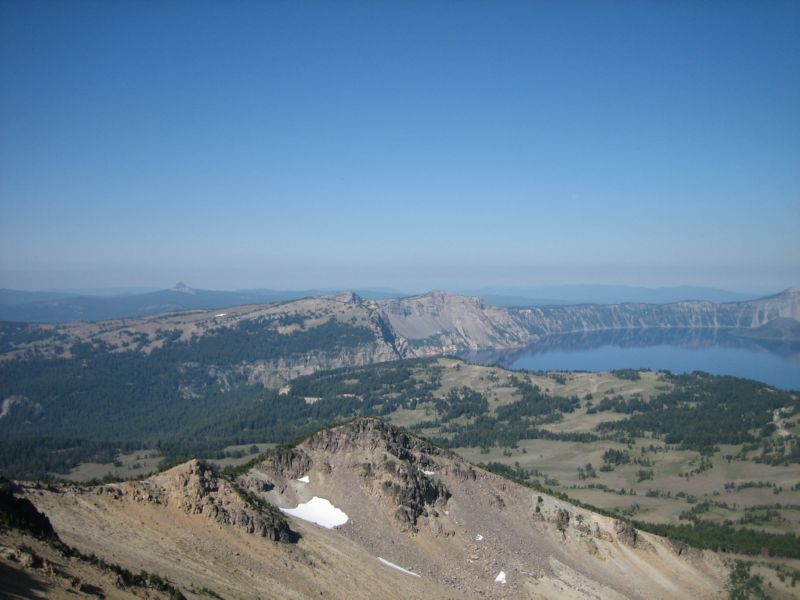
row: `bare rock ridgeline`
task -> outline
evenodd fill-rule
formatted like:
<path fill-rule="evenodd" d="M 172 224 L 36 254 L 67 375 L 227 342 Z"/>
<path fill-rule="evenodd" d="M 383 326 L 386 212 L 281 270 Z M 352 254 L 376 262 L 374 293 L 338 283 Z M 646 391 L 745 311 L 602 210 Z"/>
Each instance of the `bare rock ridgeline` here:
<path fill-rule="evenodd" d="M 47 358 L 74 356 L 75 348 L 91 347 L 108 352 L 140 352 L 146 354 L 171 345 L 186 350 L 186 359 L 191 361 L 191 342 L 208 337 L 236 339 L 244 331 L 266 333 L 273 337 L 245 359 L 239 359 L 214 372 L 225 373 L 225 369 L 251 383 L 275 388 L 294 378 L 322 370 L 365 365 L 405 358 L 436 356 L 463 352 L 519 349 L 562 333 L 693 329 L 699 331 L 729 330 L 748 331 L 776 321 L 800 322 L 800 289 L 789 289 L 777 295 L 750 301 L 718 304 L 704 301 L 687 301 L 668 304 L 595 304 L 509 308 L 493 306 L 478 298 L 437 291 L 414 297 L 385 300 L 366 300 L 353 293 L 305 299 L 276 304 L 239 306 L 222 311 L 193 311 L 126 320 L 60 325 L 27 325 L 35 334 L 35 340 L 13 345 L 0 357 L 0 361 L 35 356 Z M 306 345 L 302 350 L 276 352 L 277 338 L 296 334 L 305 335 Z M 336 335 L 357 337 L 357 343 L 340 343 Z M 331 334 L 332 324 L 341 328 L 339 333 Z M 227 347 L 239 347 L 239 341 L 229 343 Z"/>
<path fill-rule="evenodd" d="M 396 336 L 405 339 L 409 356 L 432 355 L 466 350 L 514 348 L 533 343 L 545 336 L 565 333 L 664 328 L 751 329 L 781 318 L 800 320 L 800 290 L 792 288 L 776 295 L 752 301 L 719 304 L 705 301 L 687 301 L 668 304 L 629 303 L 613 305 L 593 304 L 520 308 L 505 308 L 488 305 L 479 298 L 453 295 L 443 292 L 434 292 L 421 296 L 375 303 L 385 315 Z"/>
<path fill-rule="evenodd" d="M 145 480 L 117 486 L 105 486 L 98 488 L 99 492 L 128 498 L 133 502 L 153 504 L 176 508 L 188 515 L 201 515 L 222 525 L 229 525 L 246 532 L 278 542 L 293 542 L 296 538 L 285 518 L 275 507 L 264 503 L 256 503 L 233 484 L 220 476 L 211 468 L 195 459 Z"/>
<path fill-rule="evenodd" d="M 437 580 L 468 596 L 477 592 L 488 597 L 564 597 L 564 590 L 594 590 L 587 597 L 717 597 L 727 571 L 713 553 L 689 549 L 685 545 L 639 531 L 629 523 L 603 516 L 474 466 L 459 457 L 378 419 L 363 418 L 315 433 L 295 448 L 270 451 L 265 459 L 237 481 L 279 506 L 302 501 L 313 495 L 328 498 L 353 519 L 337 531 L 381 557 L 391 551 L 391 557 L 413 571 Z M 500 569 L 508 574 L 509 583 L 503 590 L 493 581 Z M 679 577 L 677 581 L 662 577 L 667 572 Z"/>
<path fill-rule="evenodd" d="M 346 468 L 358 474 L 361 487 L 384 504 L 401 529 L 416 533 L 418 518 L 442 509 L 451 495 L 446 486 L 429 475 L 433 462 L 432 457 L 451 454 L 378 419 L 362 418 L 338 427 L 321 430 L 295 448 L 277 448 L 268 452 L 266 458 L 254 468 L 254 473 L 239 480 L 247 489 L 283 493 L 292 482 L 317 467 L 323 476 L 330 476 L 336 468 Z"/>
<path fill-rule="evenodd" d="M 596 513 L 469 464 L 457 456 L 378 419 L 364 418 L 318 432 L 293 448 L 275 448 L 235 479 L 193 460 L 141 481 L 93 486 L 25 486 L 25 497 L 49 518 L 66 543 L 99 556 L 108 556 L 135 573 L 142 569 L 163 574 L 171 584 L 188 592 L 203 587 L 223 597 L 263 597 L 402 598 L 406 597 L 559 598 L 719 598 L 723 593 L 727 569 L 720 556 L 640 531 L 628 523 Z M 286 516 L 276 507 L 291 509 L 314 498 L 326 500 L 350 518 L 332 529 L 315 525 L 296 515 Z M 508 579 L 500 584 L 496 578 L 501 571 Z M 404 574 L 386 564 L 403 566 Z"/>
<path fill-rule="evenodd" d="M 800 320 L 800 290 L 792 288 L 774 296 L 752 301 L 720 304 L 704 301 L 689 301 L 667 304 L 650 304 L 630 303 L 615 305 L 599 305 L 595 304 L 519 309 L 514 311 L 527 325 L 532 333 L 549 334 L 616 329 L 671 328 L 712 328 L 745 329 L 758 327 L 776 319 L 785 318 Z"/>

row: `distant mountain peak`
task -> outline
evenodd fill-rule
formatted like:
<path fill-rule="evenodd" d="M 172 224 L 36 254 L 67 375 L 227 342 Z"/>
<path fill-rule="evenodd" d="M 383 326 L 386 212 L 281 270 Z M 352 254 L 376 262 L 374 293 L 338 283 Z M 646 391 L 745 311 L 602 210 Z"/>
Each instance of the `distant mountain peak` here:
<path fill-rule="evenodd" d="M 188 286 L 183 282 L 178 282 L 170 291 L 187 294 L 191 294 L 192 295 L 196 294 L 196 290 Z"/>

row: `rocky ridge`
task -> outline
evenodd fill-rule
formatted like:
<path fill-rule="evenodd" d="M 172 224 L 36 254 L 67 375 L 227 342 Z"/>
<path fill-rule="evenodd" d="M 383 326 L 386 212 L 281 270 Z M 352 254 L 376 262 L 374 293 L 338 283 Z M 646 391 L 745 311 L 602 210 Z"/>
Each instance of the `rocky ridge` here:
<path fill-rule="evenodd" d="M 119 499 L 128 497 L 131 501 L 175 506 L 188 515 L 201 515 L 223 525 L 229 525 L 251 534 L 280 542 L 296 542 L 296 534 L 290 529 L 285 517 L 273 506 L 266 502 L 255 500 L 227 480 L 221 477 L 210 467 L 196 460 L 192 460 L 141 482 L 102 486 L 97 489 L 97 493 L 107 493 Z"/>
<path fill-rule="evenodd" d="M 800 321 L 800 290 L 792 288 L 773 296 L 752 301 L 718 304 L 702 301 L 688 301 L 669 304 L 650 304 L 632 303 L 613 305 L 594 304 L 521 308 L 504 308 L 488 305 L 479 298 L 458 296 L 441 292 L 435 292 L 417 297 L 382 302 L 380 309 L 385 312 L 396 333 L 407 340 L 410 356 L 433 355 L 480 349 L 505 349 L 521 347 L 538 341 L 546 336 L 570 333 L 657 328 L 738 329 L 756 328 L 777 319 L 788 318 Z"/>
<path fill-rule="evenodd" d="M 625 522 L 600 515 L 468 464 L 461 458 L 378 419 L 364 418 L 317 432 L 293 448 L 275 448 L 232 480 L 193 460 L 141 481 L 85 487 L 23 485 L 24 497 L 50 520 L 55 531 L 71 546 L 110 560 L 133 573 L 143 570 L 160 574 L 188 599 L 216 594 L 228 598 L 270 597 L 303 598 L 321 595 L 334 598 L 566 598 L 721 598 L 727 569 L 716 554 L 692 549 L 640 531 Z M 290 510 L 316 497 L 348 515 L 347 522 L 329 530 L 295 516 L 284 516 L 275 507 Z M 66 581 L 51 580 L 48 591 L 62 589 Z"/>
<path fill-rule="evenodd" d="M 313 332 L 320 327 L 334 323 L 362 334 L 359 343 L 341 344 L 321 336 L 318 345 L 276 356 L 266 351 L 224 367 L 225 372 L 254 384 L 276 387 L 293 378 L 321 370 L 357 366 L 405 358 L 433 356 L 466 352 L 518 349 L 554 335 L 581 332 L 687 329 L 756 332 L 764 325 L 786 319 L 800 321 L 800 290 L 790 289 L 773 296 L 752 301 L 717 304 L 709 302 L 690 301 L 667 304 L 638 304 L 558 306 L 515 308 L 495 307 L 476 297 L 459 296 L 439 291 L 398 300 L 366 300 L 352 293 L 266 305 L 241 306 L 222 311 L 196 311 L 114 321 L 60 325 L 15 325 L 13 335 L 23 341 L 9 342 L 0 360 L 24 359 L 35 356 L 50 358 L 75 356 L 76 348 L 89 346 L 99 351 L 148 353 L 172 344 L 187 344 L 205 337 L 235 334 L 243 327 L 250 331 L 255 328 L 283 336 Z"/>
<path fill-rule="evenodd" d="M 493 598 L 500 592 L 511 597 L 536 596 L 563 597 L 550 591 L 550 586 L 583 597 L 588 590 L 603 597 L 649 597 L 648 585 L 656 585 L 659 597 L 679 597 L 687 592 L 694 597 L 716 597 L 726 570 L 713 553 L 699 551 L 639 531 L 625 521 L 604 517 L 474 467 L 450 452 L 436 447 L 378 419 L 361 419 L 316 433 L 293 449 L 273 451 L 237 481 L 278 505 L 294 505 L 314 495 L 326 498 L 352 518 L 336 531 L 375 553 L 466 594 L 478 593 Z M 636 574 L 643 579 L 635 584 L 616 573 L 626 561 L 648 565 L 652 572 Z M 684 576 L 686 585 L 661 581 L 660 570 L 668 569 Z M 508 576 L 508 584 L 500 590 L 493 579 L 501 569 Z"/>

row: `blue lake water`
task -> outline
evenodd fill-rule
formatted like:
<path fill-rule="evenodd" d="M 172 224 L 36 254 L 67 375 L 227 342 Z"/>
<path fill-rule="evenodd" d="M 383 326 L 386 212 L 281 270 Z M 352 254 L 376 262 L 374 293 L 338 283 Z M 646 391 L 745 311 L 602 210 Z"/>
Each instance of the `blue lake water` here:
<path fill-rule="evenodd" d="M 623 368 L 649 368 L 655 370 L 665 369 L 677 373 L 699 370 L 721 375 L 731 375 L 758 380 L 785 389 L 800 390 L 800 343 L 755 342 L 714 330 L 674 330 L 647 330 L 549 336 L 538 343 L 523 349 L 499 352 L 481 352 L 464 355 L 469 360 L 485 364 L 497 364 L 514 369 L 541 370 L 573 370 L 604 371 Z"/>

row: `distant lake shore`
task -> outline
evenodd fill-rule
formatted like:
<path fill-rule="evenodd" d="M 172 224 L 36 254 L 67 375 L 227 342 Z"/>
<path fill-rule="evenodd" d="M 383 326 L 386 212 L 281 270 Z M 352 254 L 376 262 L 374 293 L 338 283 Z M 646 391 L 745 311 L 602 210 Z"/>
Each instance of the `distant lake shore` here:
<path fill-rule="evenodd" d="M 800 390 L 800 342 L 759 340 L 738 336 L 729 331 L 716 329 L 649 328 L 633 330 L 612 330 L 599 332 L 552 335 L 524 348 L 505 351 L 480 351 L 460 354 L 464 359 L 481 364 L 495 364 L 514 369 L 539 370 L 571 370 L 604 371 L 623 368 L 665 370 L 678 373 L 698 370 L 720 375 L 730 375 L 758 380 L 788 390 Z"/>

